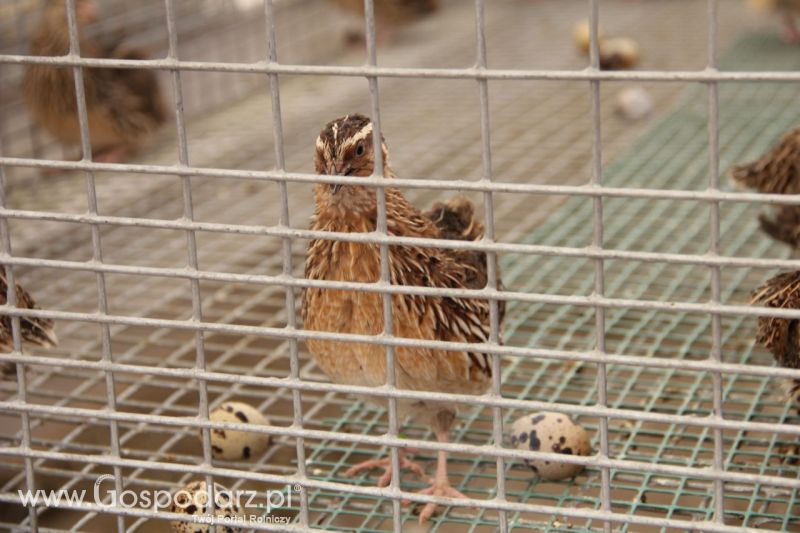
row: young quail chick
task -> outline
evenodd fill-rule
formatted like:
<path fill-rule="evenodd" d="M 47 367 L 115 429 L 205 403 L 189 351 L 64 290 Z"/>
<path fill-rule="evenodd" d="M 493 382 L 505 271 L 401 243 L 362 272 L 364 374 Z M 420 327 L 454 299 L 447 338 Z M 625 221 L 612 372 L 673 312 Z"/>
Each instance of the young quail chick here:
<path fill-rule="evenodd" d="M 800 30 L 797 29 L 796 18 L 800 13 L 800 0 L 749 0 L 750 4 L 757 9 L 766 10 L 770 10 L 779 13 L 783 19 L 784 29 L 784 39 L 788 42 L 794 44 L 800 43 Z"/>
<path fill-rule="evenodd" d="M 489 302 L 484 299 L 396 295 L 392 299 L 394 335 L 406 338 L 478 343 L 489 340 Z M 482 394 L 491 382 L 491 355 L 476 351 L 460 352 L 398 346 L 395 357 L 397 387 L 403 389 L 472 394 Z M 392 245 L 389 251 L 389 265 L 392 284 L 445 288 L 484 288 L 487 279 L 485 254 L 478 252 L 457 252 L 443 249 Z M 383 331 L 382 294 L 334 289 L 309 288 L 304 295 L 303 314 L 305 330 L 379 336 Z M 480 240 L 483 235 L 483 225 L 474 218 L 472 205 L 462 198 L 436 206 L 425 215 L 412 205 L 398 189 L 388 186 L 385 190 L 388 233 L 396 236 Z M 357 176 L 370 176 L 374 170 L 373 134 L 369 118 L 356 114 L 334 120 L 324 127 L 316 141 L 315 167 L 318 174 Z M 376 230 L 377 204 L 375 188 L 365 186 L 317 184 L 315 188 L 315 211 L 311 226 L 316 231 L 368 233 Z M 350 243 L 319 239 L 310 243 L 304 272 L 308 279 L 374 283 L 380 280 L 380 248 L 378 244 Z M 307 344 L 317 363 L 332 381 L 344 384 L 378 387 L 387 383 L 385 349 L 378 345 L 309 339 Z M 455 420 L 457 405 L 447 402 L 414 401 L 398 400 L 399 417 L 411 417 L 431 426 L 439 442 L 447 442 L 449 430 Z M 448 483 L 447 453 L 440 451 L 433 485 L 421 493 L 438 496 L 464 497 Z M 369 461 L 351 468 L 350 473 L 380 465 L 388 468 L 388 461 Z M 382 142 L 384 176 L 393 177 L 386 145 Z M 428 503 L 420 513 L 420 522 L 427 521 L 437 506 Z M 389 471 L 380 480 L 387 484 L 391 475 Z M 403 465 L 410 468 L 410 462 L 404 459 Z"/>
<path fill-rule="evenodd" d="M 753 162 L 735 166 L 732 171 L 732 175 L 735 181 L 748 188 L 754 189 L 761 193 L 780 194 L 800 194 L 800 128 L 796 128 L 783 135 L 779 142 L 757 160 Z"/>
<path fill-rule="evenodd" d="M 758 192 L 772 194 L 800 194 L 800 127 L 785 134 L 778 143 L 756 161 L 736 166 L 732 170 L 732 177 L 740 185 L 757 190 Z M 760 215 L 759 221 L 763 231 L 777 240 L 797 248 L 800 243 L 800 206 L 787 205 L 774 207 L 774 216 Z"/>
<path fill-rule="evenodd" d="M 374 0 L 374 8 L 376 31 L 379 39 L 384 42 L 388 39 L 388 35 L 398 28 L 416 21 L 436 11 L 439 5 L 439 0 Z M 365 17 L 365 9 L 364 0 L 331 0 L 342 9 L 354 13 L 361 17 Z"/>
<path fill-rule="evenodd" d="M 98 68 L 83 68 L 83 74 L 91 145 L 95 161 L 118 162 L 137 150 L 144 142 L 167 118 L 156 74 L 153 70 Z M 30 65 L 25 73 L 24 84 L 25 100 L 36 123 L 63 143 L 72 145 L 81 143 L 73 71 L 72 67 L 58 67 L 43 65 Z M 76 20 L 78 28 L 81 57 L 133 60 L 148 59 L 148 54 L 141 50 L 125 47 L 121 42 L 121 36 L 108 36 L 102 40 L 87 35 L 87 26 L 97 19 L 97 10 L 93 0 L 76 0 Z M 61 56 L 69 53 L 69 38 L 65 0 L 48 0 L 41 19 L 33 34 L 30 54 L 38 56 Z"/>
<path fill-rule="evenodd" d="M 763 316 L 758 318 L 756 342 L 770 351 L 779 365 L 788 368 L 800 368 L 800 320 Z M 751 304 L 759 304 L 769 308 L 800 309 L 800 270 L 777 275 L 768 280 L 753 293 Z M 796 408 L 800 409 L 800 380 L 789 380 L 788 386 L 791 398 Z"/>
<path fill-rule="evenodd" d="M 43 318 L 31 317 L 20 317 L 20 331 L 22 339 L 32 344 L 44 347 L 53 347 L 57 345 L 58 340 L 55 334 L 52 320 Z M 12 320 L 9 315 L 0 316 L 0 350 L 8 352 L 13 350 Z M 27 309 L 35 309 L 36 305 L 32 297 L 20 285 L 16 283 L 16 307 Z M 8 286 L 4 271 L 0 267 L 0 305 L 5 305 L 7 302 Z M 11 363 L 0 363 L 0 378 L 8 380 L 15 370 L 15 365 Z"/>

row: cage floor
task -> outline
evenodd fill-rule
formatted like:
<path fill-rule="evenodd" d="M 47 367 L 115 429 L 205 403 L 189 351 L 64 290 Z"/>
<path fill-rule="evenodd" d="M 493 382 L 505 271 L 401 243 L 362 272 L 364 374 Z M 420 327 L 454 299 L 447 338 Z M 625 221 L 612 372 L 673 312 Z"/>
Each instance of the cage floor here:
<path fill-rule="evenodd" d="M 494 170 L 498 180 L 581 184 L 588 180 L 591 149 L 588 87 L 582 82 L 492 82 L 490 88 Z M 622 84 L 603 83 L 601 93 L 606 182 L 611 185 L 702 190 L 706 185 L 706 106 L 704 89 L 676 84 L 645 84 L 656 102 L 656 116 L 639 123 L 629 123 L 613 114 L 613 100 Z M 480 138 L 477 85 L 472 81 L 381 80 L 382 118 L 395 169 L 405 176 L 480 177 Z M 585 2 L 517 1 L 487 4 L 490 65 L 496 67 L 580 68 L 586 62 L 572 50 L 571 25 L 585 16 Z M 602 16 L 608 33 L 633 32 L 645 51 L 643 69 L 703 68 L 705 1 L 603 1 Z M 708 207 L 693 202 L 605 200 L 605 247 L 616 249 L 703 254 L 708 249 Z M 190 161 L 197 166 L 262 169 L 273 165 L 269 102 L 265 90 L 188 122 Z M 797 89 L 789 84 L 724 84 L 721 88 L 721 167 L 755 156 L 798 120 Z M 369 107 L 364 80 L 286 77 L 281 82 L 288 169 L 309 171 L 315 133 L 329 118 Z M 607 312 L 608 352 L 681 359 L 705 359 L 712 341 L 708 316 L 623 310 Z M 591 200 L 500 194 L 495 197 L 499 240 L 577 247 L 591 242 Z M 711 377 L 703 373 L 613 366 L 609 368 L 609 404 L 615 407 L 694 416 L 708 414 L 712 403 Z M 410 29 L 398 43 L 381 52 L 381 65 L 466 66 L 474 59 L 474 23 L 470 4 L 449 2 L 446 11 Z M 711 507 L 707 481 L 618 471 L 612 477 L 613 510 L 663 517 L 705 519 Z M 613 420 L 609 426 L 612 457 L 655 463 L 698 466 L 711 463 L 713 443 L 709 430 Z M 503 396 L 584 405 L 595 404 L 595 365 L 504 358 Z M 508 345 L 583 350 L 591 347 L 594 336 L 593 311 L 573 306 L 510 305 L 504 333 Z M 606 294 L 630 298 L 699 302 L 709 299 L 707 268 L 607 261 Z M 270 225 L 277 222 L 278 188 L 267 183 L 199 178 L 192 180 L 197 220 Z M 180 184 L 174 176 L 96 175 L 101 214 L 174 220 L 182 215 Z M 286 322 L 283 288 L 263 285 L 202 282 L 204 321 L 282 327 Z M 184 319 L 192 315 L 189 283 L 142 276 L 107 275 L 111 314 Z M 514 290 L 560 294 L 589 294 L 593 286 L 593 263 L 584 260 L 526 256 L 503 256 L 504 283 Z M 222 373 L 288 376 L 288 343 L 266 337 L 208 334 L 204 338 L 208 368 Z M 131 227 L 102 227 L 104 261 L 113 264 L 180 267 L 187 263 L 184 233 Z M 202 270 L 273 275 L 282 271 L 279 239 L 203 233 L 197 236 Z M 111 346 L 115 361 L 158 367 L 193 367 L 195 350 L 192 333 L 165 329 L 114 326 Z M 119 410 L 190 418 L 197 413 L 197 385 L 194 381 L 116 374 Z M 726 521 L 731 524 L 778 530 L 800 530 L 796 491 L 726 484 Z M 106 407 L 104 374 L 31 364 L 28 373 L 30 403 L 99 409 Z M 10 224 L 15 255 L 79 261 L 92 258 L 88 226 L 17 220 Z M 310 519 L 320 529 L 372 531 L 391 530 L 391 504 L 370 498 L 317 491 L 310 493 Z M 122 456 L 196 465 L 202 452 L 194 431 L 125 422 L 120 425 Z M 386 432 L 384 414 L 343 395 L 303 392 L 304 427 L 373 435 Z M 599 472 L 591 469 L 570 482 L 538 483 L 523 465 L 507 464 L 509 499 L 560 506 L 599 507 Z M 97 308 L 94 273 L 39 268 L 19 270 L 21 280 L 47 309 L 94 312 Z M 109 453 L 109 424 L 97 420 L 33 415 L 34 448 L 81 454 Z M 725 434 L 726 469 L 796 477 L 799 468 L 784 459 L 794 442 L 778 436 L 731 431 Z M 31 182 L 10 168 L 11 208 L 80 213 L 85 210 L 84 176 L 50 176 Z M 770 379 L 739 376 L 724 380 L 725 415 L 734 420 L 797 421 Z M 754 207 L 723 205 L 723 254 L 784 258 L 787 252 L 758 235 Z M 726 56 L 726 69 L 798 69 L 796 50 L 782 46 L 770 33 L 739 39 Z M 312 477 L 340 481 L 345 466 L 383 451 L 347 443 L 305 439 L 308 469 Z M 277 425 L 292 424 L 291 391 L 211 382 L 211 402 L 237 399 L 257 406 Z M 89 488 L 106 467 L 73 461 L 35 460 L 39 488 Z M 42 355 L 99 361 L 103 354 L 99 326 L 65 321 L 56 326 L 63 345 Z M 490 458 L 454 456 L 452 472 L 460 490 L 479 499 L 493 496 L 496 463 Z M 724 360 L 772 366 L 770 354 L 752 349 L 753 320 L 724 320 Z M 56 530 L 109 531 L 115 518 L 100 514 L 50 510 L 40 513 L 40 526 Z M 496 512 L 452 508 L 431 522 L 434 531 L 495 531 Z M 220 464 L 248 470 L 289 474 L 296 470 L 295 440 L 281 438 L 256 462 Z M 553 516 L 508 514 L 514 531 L 574 531 L 595 529 L 600 525 Z M 770 272 L 726 268 L 723 273 L 723 301 L 741 303 Z M 189 478 L 149 469 L 124 469 L 126 488 L 175 489 Z M 465 412 L 453 439 L 484 445 L 491 440 L 491 418 L 487 412 Z M 722 3 L 720 40 L 726 47 L 750 22 L 734 1 Z M 309 212 L 309 189 L 290 185 L 292 225 L 305 228 Z M 175 163 L 177 152 L 166 131 L 160 144 L 140 157 L 147 163 Z M 25 486 L 21 462 L 0 464 L 1 493 Z M 20 507 L 0 504 L 0 527 L 25 530 L 27 517 Z M 0 443 L 18 444 L 19 417 L 0 414 Z M 126 518 L 130 531 L 165 531 L 167 523 Z M 324 380 L 301 345 L 302 378 Z M 293 246 L 293 270 L 301 276 L 305 242 Z M 408 191 L 423 206 L 435 200 L 429 192 Z M 405 509 L 407 531 L 415 531 L 414 508 Z M 357 64 L 364 57 L 356 50 L 339 61 Z M 218 479 L 232 489 L 249 485 L 238 479 Z M 16 386 L 3 382 L 0 394 L 13 398 Z M 411 425 L 404 432 L 425 437 L 425 429 Z M 433 456 L 422 454 L 416 458 L 432 469 Z M 596 434 L 597 421 L 587 418 L 580 421 Z M 403 478 L 404 488 L 418 487 L 412 477 Z M 364 476 L 355 483 L 374 484 L 375 476 Z M 520 414 L 508 410 L 506 422 Z"/>

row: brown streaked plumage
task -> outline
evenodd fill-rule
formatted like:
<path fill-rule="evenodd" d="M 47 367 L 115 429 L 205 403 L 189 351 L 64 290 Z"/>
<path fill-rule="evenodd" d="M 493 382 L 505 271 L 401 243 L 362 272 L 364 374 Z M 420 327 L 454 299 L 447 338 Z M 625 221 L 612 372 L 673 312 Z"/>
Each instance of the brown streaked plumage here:
<path fill-rule="evenodd" d="M 394 295 L 392 299 L 394 335 L 405 338 L 480 343 L 489 339 L 489 303 L 483 299 Z M 491 380 L 491 360 L 489 354 L 400 347 L 396 351 L 397 386 L 403 389 L 478 394 L 486 390 Z M 447 288 L 483 288 L 486 278 L 485 254 L 409 246 L 390 246 L 389 258 L 392 284 Z M 304 327 L 308 330 L 380 336 L 383 330 L 382 296 L 376 293 L 310 288 L 305 292 L 303 306 Z M 479 240 L 483 235 L 483 226 L 474 217 L 472 204 L 462 198 L 436 205 L 426 215 L 416 209 L 397 188 L 386 187 L 387 226 L 390 234 L 398 236 Z M 371 176 L 374 166 L 372 123 L 362 115 L 350 115 L 331 122 L 323 128 L 316 142 L 315 165 L 317 173 L 356 176 Z M 375 188 L 356 185 L 337 185 L 318 184 L 315 188 L 316 207 L 311 226 L 316 231 L 365 233 L 376 231 L 377 204 Z M 374 244 L 340 242 L 320 239 L 310 242 L 305 269 L 307 279 L 372 283 L 380 280 L 380 247 Z M 308 347 L 318 364 L 333 382 L 374 387 L 386 384 L 386 364 L 384 347 L 377 345 L 316 340 L 307 340 Z M 458 408 L 455 404 L 401 400 L 398 404 L 399 414 L 431 425 L 439 441 L 446 442 Z M 445 453 L 440 451 L 435 481 L 424 493 L 452 497 L 463 496 L 448 483 Z M 387 466 L 386 461 L 369 461 L 351 468 L 349 474 L 374 466 Z M 386 145 L 382 143 L 385 176 L 392 177 Z M 420 522 L 427 520 L 435 510 L 435 505 L 425 505 L 420 515 Z M 388 470 L 378 484 L 387 485 L 391 475 Z M 403 458 L 403 466 L 412 467 L 412 463 Z"/>
<path fill-rule="evenodd" d="M 800 321 L 793 319 L 760 316 L 757 321 L 756 342 L 771 352 L 779 365 L 788 368 L 800 368 Z M 800 270 L 777 275 L 769 279 L 753 293 L 751 304 L 773 308 L 788 309 L 800 309 Z M 788 399 L 794 407 L 800 411 L 800 380 L 790 378 L 786 383 L 788 394 Z"/>
<path fill-rule="evenodd" d="M 737 184 L 767 194 L 800 194 L 800 127 L 788 132 L 768 151 L 755 161 L 733 167 L 731 174 Z M 760 225 L 763 231 L 775 239 L 796 248 L 800 243 L 800 206 L 786 206 L 774 206 L 772 216 L 764 214 L 759 216 Z"/>
<path fill-rule="evenodd" d="M 768 151 L 757 160 L 753 162 L 735 166 L 732 171 L 732 175 L 735 181 L 744 186 L 762 193 L 781 194 L 800 194 L 800 128 L 796 128 L 787 133 Z"/>
<path fill-rule="evenodd" d="M 798 334 L 798 326 L 800 321 L 792 319 L 773 317 L 759 317 L 757 330 L 756 341 L 770 351 L 781 366 L 792 368 L 800 368 L 800 338 Z M 800 270 L 777 275 L 769 279 L 754 292 L 751 303 L 773 308 L 790 309 L 800 309 Z"/>
<path fill-rule="evenodd" d="M 20 317 L 20 331 L 22 340 L 43 347 L 54 347 L 58 341 L 55 334 L 52 320 L 38 317 Z M 8 352 L 13 350 L 13 344 L 12 321 L 10 316 L 2 315 L 0 319 L 0 350 Z M 37 307 L 32 297 L 20 285 L 16 283 L 16 307 L 27 309 L 33 309 Z M 7 304 L 8 286 L 4 270 L 0 266 L 0 305 Z M 0 363 L 0 377 L 8 380 L 15 369 L 15 365 L 11 363 Z"/>
<path fill-rule="evenodd" d="M 397 28 L 414 22 L 436 11 L 439 6 L 439 0 L 374 0 L 374 6 L 376 29 L 379 38 L 385 42 L 387 35 Z M 361 17 L 365 17 L 365 6 L 363 0 L 331 0 L 340 8 L 355 14 Z"/>
<path fill-rule="evenodd" d="M 447 202 L 436 202 L 430 210 L 423 214 L 433 222 L 439 230 L 441 238 L 455 240 L 479 241 L 484 235 L 484 226 L 475 216 L 473 204 L 465 197 L 461 196 L 453 198 Z M 466 250 L 448 250 L 447 252 L 459 263 L 466 267 L 466 274 L 465 287 L 473 289 L 483 289 L 487 284 L 487 260 L 485 252 Z M 505 312 L 505 300 L 498 300 L 498 308 L 501 318 Z M 497 281 L 498 289 L 502 289 L 502 285 L 499 275 L 499 266 L 496 266 L 498 274 Z"/>
<path fill-rule="evenodd" d="M 800 248 L 800 206 L 779 206 L 772 217 L 765 214 L 759 216 L 760 227 L 764 232 L 777 241 L 782 242 L 794 248 Z"/>
<path fill-rule="evenodd" d="M 83 72 L 90 137 L 94 159 L 98 161 L 115 162 L 123 159 L 138 149 L 157 128 L 166 121 L 167 115 L 156 74 L 153 70 L 100 68 L 84 68 Z M 80 143 L 80 133 L 72 68 L 30 64 L 25 74 L 24 85 L 26 103 L 36 123 L 64 144 L 76 145 Z M 82 57 L 134 60 L 146 59 L 150 56 L 143 50 L 126 47 L 118 35 L 105 36 L 101 39 L 89 37 L 86 28 L 98 17 L 94 0 L 76 0 L 76 13 Z M 69 53 L 69 39 L 66 10 L 64 0 L 48 0 L 41 19 L 33 34 L 31 42 L 31 54 L 38 56 L 60 56 Z"/>

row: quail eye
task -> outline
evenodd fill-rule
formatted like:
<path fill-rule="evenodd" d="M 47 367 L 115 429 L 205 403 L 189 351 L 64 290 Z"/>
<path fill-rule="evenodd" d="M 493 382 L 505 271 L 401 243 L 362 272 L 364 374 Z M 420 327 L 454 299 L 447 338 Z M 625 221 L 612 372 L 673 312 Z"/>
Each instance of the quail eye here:
<path fill-rule="evenodd" d="M 365 151 L 365 146 L 363 142 L 359 142 L 356 148 L 356 156 L 360 156 L 364 155 Z"/>

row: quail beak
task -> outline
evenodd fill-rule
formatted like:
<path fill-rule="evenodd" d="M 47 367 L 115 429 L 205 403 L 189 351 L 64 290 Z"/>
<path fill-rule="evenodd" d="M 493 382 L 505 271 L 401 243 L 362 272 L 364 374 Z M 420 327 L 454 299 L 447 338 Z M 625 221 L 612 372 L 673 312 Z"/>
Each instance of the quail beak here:
<path fill-rule="evenodd" d="M 350 176 L 354 170 L 349 166 L 344 169 L 330 167 L 326 170 L 329 175 L 333 175 Z M 335 195 L 340 191 L 344 184 L 330 184 L 331 193 Z"/>
<path fill-rule="evenodd" d="M 58 339 L 54 330 L 50 328 L 38 328 L 40 336 L 37 340 L 39 344 L 43 347 L 48 348 L 52 348 L 58 345 Z"/>

